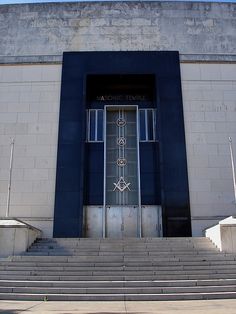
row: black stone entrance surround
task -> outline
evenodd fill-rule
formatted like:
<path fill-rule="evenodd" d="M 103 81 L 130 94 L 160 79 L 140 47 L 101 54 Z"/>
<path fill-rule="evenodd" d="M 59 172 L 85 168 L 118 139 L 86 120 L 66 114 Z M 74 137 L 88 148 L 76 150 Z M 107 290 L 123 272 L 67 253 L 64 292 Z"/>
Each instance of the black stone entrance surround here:
<path fill-rule="evenodd" d="M 188 182 L 186 153 L 181 84 L 179 58 L 179 53 L 174 51 L 160 52 L 132 52 L 64 52 L 63 59 L 58 147 L 54 223 L 54 237 L 83 237 L 83 205 L 103 204 L 103 144 L 99 143 L 89 146 L 86 142 L 86 109 L 90 108 L 94 103 L 90 101 L 91 91 L 91 80 L 97 77 L 101 78 L 106 76 L 124 78 L 135 85 L 139 79 L 144 82 L 149 82 L 146 86 L 150 86 L 153 93 L 152 105 L 157 109 L 157 142 L 140 144 L 141 204 L 151 205 L 159 203 L 162 207 L 163 223 L 163 236 L 191 236 L 191 227 Z M 138 93 L 127 93 L 131 97 L 125 101 L 137 103 L 140 109 L 145 102 Z M 96 104 L 100 107 L 110 99 L 100 98 Z M 121 97 L 111 101 L 123 101 L 124 93 L 119 92 L 115 97 Z M 114 97 L 108 91 L 106 97 Z"/>

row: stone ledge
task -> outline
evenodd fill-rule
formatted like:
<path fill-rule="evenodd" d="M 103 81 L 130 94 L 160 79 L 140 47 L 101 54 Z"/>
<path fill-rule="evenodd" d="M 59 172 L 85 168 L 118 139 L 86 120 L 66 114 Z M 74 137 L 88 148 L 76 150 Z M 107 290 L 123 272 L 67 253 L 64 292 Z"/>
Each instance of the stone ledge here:
<path fill-rule="evenodd" d="M 221 221 L 216 225 L 212 227 L 205 230 L 205 233 L 206 237 L 210 238 L 213 243 L 222 251 L 228 253 L 236 253 L 236 218 L 232 216 L 229 217 Z"/>
<path fill-rule="evenodd" d="M 7 257 L 10 255 L 18 255 L 24 253 L 38 237 L 41 237 L 41 231 L 38 229 L 18 219 L 14 218 L 0 218 L 0 257 Z"/>
<path fill-rule="evenodd" d="M 0 65 L 23 64 L 61 64 L 62 62 L 63 56 L 61 55 L 34 55 L 30 56 L 0 56 Z M 180 54 L 180 62 L 183 63 L 203 63 L 201 62 L 210 63 L 236 63 L 236 53 L 235 55 L 229 54 Z"/>
<path fill-rule="evenodd" d="M 24 222 L 17 218 L 0 218 L 0 228 L 9 228 L 13 227 L 24 228 L 26 227 L 32 230 L 38 230 L 40 232 L 42 231 Z"/>
<path fill-rule="evenodd" d="M 31 56 L 0 56 L 0 64 L 6 65 L 17 64 L 42 64 L 40 63 L 47 64 L 61 64 L 62 62 L 62 55 L 33 55 Z"/>

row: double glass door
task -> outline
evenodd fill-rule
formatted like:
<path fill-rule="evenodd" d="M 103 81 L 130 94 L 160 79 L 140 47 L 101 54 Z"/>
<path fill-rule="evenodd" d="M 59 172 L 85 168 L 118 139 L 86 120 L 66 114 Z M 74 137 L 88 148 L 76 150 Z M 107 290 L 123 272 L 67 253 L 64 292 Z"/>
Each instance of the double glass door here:
<path fill-rule="evenodd" d="M 85 235 L 88 237 L 107 237 L 112 238 L 135 237 L 156 237 L 161 236 L 162 232 L 161 221 L 161 206 L 157 205 L 149 205 L 141 204 L 139 150 L 139 127 L 138 110 L 136 106 L 122 106 L 118 107 L 110 106 L 105 106 L 104 115 L 104 202 L 103 206 L 86 206 L 85 211 Z"/>

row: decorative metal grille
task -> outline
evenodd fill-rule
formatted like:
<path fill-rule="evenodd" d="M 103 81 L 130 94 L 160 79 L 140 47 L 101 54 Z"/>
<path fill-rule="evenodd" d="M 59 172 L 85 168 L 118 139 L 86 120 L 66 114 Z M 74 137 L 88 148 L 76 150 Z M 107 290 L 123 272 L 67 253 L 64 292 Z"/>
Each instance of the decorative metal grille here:
<path fill-rule="evenodd" d="M 107 110 L 106 133 L 106 205 L 138 205 L 138 181 L 137 158 L 137 138 L 136 111 L 134 110 L 117 109 L 117 110 Z"/>

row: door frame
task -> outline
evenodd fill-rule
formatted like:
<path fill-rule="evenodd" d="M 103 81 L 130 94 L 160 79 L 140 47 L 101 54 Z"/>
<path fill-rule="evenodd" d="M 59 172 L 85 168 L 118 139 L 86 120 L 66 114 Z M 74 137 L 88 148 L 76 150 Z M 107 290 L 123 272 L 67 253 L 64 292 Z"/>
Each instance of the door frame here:
<path fill-rule="evenodd" d="M 103 238 L 106 238 L 106 225 L 107 221 L 106 216 L 106 166 L 106 138 L 107 132 L 106 128 L 107 124 L 107 110 L 111 109 L 115 110 L 124 109 L 130 110 L 134 110 L 136 114 L 136 129 L 137 139 L 136 137 L 137 143 L 137 168 L 138 190 L 138 214 L 137 221 L 138 219 L 137 237 L 141 238 L 142 236 L 142 220 L 141 195 L 140 174 L 140 164 L 139 143 L 139 117 L 138 106 L 136 105 L 105 105 L 104 108 L 104 119 L 103 123 L 104 137 L 104 172 L 103 201 L 102 226 L 102 230 Z"/>

